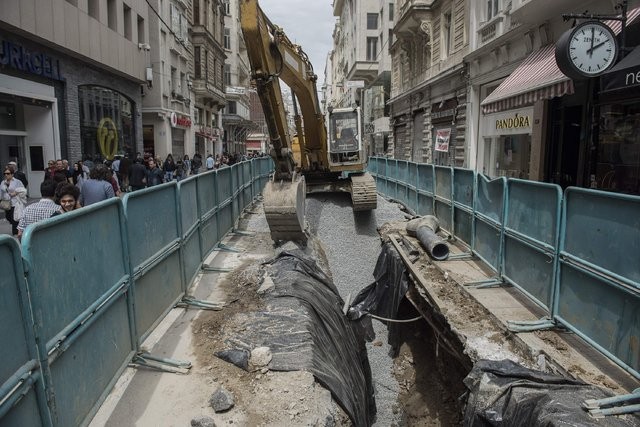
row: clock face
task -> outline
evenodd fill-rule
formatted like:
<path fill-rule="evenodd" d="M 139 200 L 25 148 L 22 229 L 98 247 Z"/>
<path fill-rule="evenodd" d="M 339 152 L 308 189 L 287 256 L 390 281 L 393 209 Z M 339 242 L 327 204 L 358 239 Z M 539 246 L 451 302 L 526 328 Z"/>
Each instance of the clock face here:
<path fill-rule="evenodd" d="M 575 28 L 572 32 L 568 47 L 568 53 L 571 63 L 582 73 L 587 76 L 594 76 L 600 74 L 613 64 L 615 60 L 617 52 L 617 48 L 615 36 L 608 27 L 598 22 L 587 22 Z"/>

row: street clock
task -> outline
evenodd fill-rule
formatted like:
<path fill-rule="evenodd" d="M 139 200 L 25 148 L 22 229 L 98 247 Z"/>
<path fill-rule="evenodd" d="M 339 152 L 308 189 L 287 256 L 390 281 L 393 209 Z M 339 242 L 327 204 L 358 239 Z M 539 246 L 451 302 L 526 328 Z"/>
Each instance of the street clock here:
<path fill-rule="evenodd" d="M 557 42 L 555 53 L 556 61 L 561 71 L 567 76 L 573 79 L 581 79 L 598 76 L 615 64 L 618 53 L 618 45 L 616 37 L 612 30 L 606 25 L 599 21 L 592 20 L 584 22 L 563 34 Z"/>

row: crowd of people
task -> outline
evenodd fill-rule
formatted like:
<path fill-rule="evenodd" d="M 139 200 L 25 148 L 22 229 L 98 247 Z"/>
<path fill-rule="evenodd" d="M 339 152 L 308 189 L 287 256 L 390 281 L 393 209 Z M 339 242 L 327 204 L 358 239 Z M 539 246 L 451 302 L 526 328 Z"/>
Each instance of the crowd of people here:
<path fill-rule="evenodd" d="M 245 155 L 224 153 L 215 156 L 208 154 L 205 160 L 197 153 L 190 159 L 188 155 L 176 161 L 170 153 L 164 161 L 148 153 L 137 153 L 135 159 L 130 159 L 127 155 L 115 157 L 113 161 L 89 158 L 70 165 L 67 160 L 50 160 L 45 171 L 45 179 L 40 185 L 41 198 L 37 203 L 27 204 L 28 183 L 26 175 L 18 169 L 16 162 L 9 162 L 3 170 L 3 178 L 0 184 L 0 208 L 5 211 L 5 217 L 12 227 L 12 234 L 20 240 L 27 226 L 47 218 L 58 215 L 114 197 L 118 197 L 127 192 L 139 190 L 175 180 L 179 181 L 189 176 L 205 171 L 228 167 L 236 163 L 256 157 L 263 157 L 264 153 Z"/>

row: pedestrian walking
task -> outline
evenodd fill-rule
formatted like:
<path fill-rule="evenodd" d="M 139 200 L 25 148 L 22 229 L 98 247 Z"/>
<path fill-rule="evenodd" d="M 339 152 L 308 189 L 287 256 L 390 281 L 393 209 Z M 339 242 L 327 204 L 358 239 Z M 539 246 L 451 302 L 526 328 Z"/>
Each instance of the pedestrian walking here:
<path fill-rule="evenodd" d="M 172 154 L 168 154 L 167 158 L 165 160 L 163 166 L 164 174 L 164 180 L 165 182 L 169 182 L 173 179 L 175 170 L 176 170 L 176 164 L 173 159 Z"/>
<path fill-rule="evenodd" d="M 147 171 L 146 179 L 146 183 L 147 187 L 158 185 L 163 183 L 163 172 L 158 166 L 156 162 L 153 158 L 150 158 L 148 162 L 149 167 Z"/>
<path fill-rule="evenodd" d="M 21 197 L 19 189 L 25 187 L 21 181 L 14 177 L 14 170 L 12 166 L 8 166 L 4 168 L 3 175 L 3 179 L 0 185 L 0 208 L 5 211 L 5 217 L 12 227 L 12 235 L 18 235 L 18 222 L 14 218 L 14 213 L 16 205 L 20 203 L 20 197 Z"/>
<path fill-rule="evenodd" d="M 143 162 L 142 158 L 136 158 L 135 162 L 131 167 L 129 174 L 129 183 L 132 191 L 136 191 L 142 189 L 146 187 L 146 169 L 142 162 Z"/>
<path fill-rule="evenodd" d="M 89 179 L 85 181 L 81 189 L 80 201 L 82 206 L 87 206 L 116 196 L 111 181 L 111 171 L 103 164 L 96 164 L 93 170 L 91 171 Z"/>
<path fill-rule="evenodd" d="M 80 191 L 78 187 L 72 184 L 68 183 L 58 184 L 55 194 L 55 201 L 60 205 L 60 209 L 53 213 L 51 216 L 56 216 L 68 212 L 72 211 L 80 207 Z"/>

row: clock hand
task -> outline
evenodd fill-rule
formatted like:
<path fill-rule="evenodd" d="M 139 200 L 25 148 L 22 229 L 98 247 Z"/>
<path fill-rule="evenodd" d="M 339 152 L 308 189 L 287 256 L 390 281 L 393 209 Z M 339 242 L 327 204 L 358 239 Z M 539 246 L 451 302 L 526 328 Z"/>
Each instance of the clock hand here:
<path fill-rule="evenodd" d="M 587 53 L 591 55 L 592 55 L 593 51 L 602 46 L 607 42 L 602 42 L 594 46 L 587 50 Z"/>

